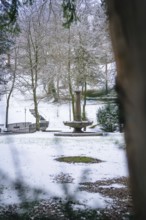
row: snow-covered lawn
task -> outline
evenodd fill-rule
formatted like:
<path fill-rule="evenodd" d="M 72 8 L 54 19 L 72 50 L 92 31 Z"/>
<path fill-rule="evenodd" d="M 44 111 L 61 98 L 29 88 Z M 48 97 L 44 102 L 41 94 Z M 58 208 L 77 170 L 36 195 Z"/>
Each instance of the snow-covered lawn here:
<path fill-rule="evenodd" d="M 0 191 L 0 205 L 5 204 L 9 204 L 21 202 L 24 198 L 26 200 L 41 199 L 48 199 L 54 196 L 64 198 L 68 195 L 71 196 L 82 204 L 91 207 L 103 207 L 107 205 L 112 200 L 97 193 L 91 193 L 78 190 L 78 184 L 85 182 L 94 182 L 98 180 L 110 179 L 124 176 L 128 176 L 127 165 L 126 161 L 125 150 L 119 147 L 120 145 L 124 143 L 122 134 L 116 133 L 110 134 L 106 136 L 86 137 L 56 137 L 53 132 L 37 132 L 30 134 L 8 135 L 4 136 L 0 135 L 0 176 L 1 180 Z M 64 131 L 70 129 L 63 125 L 63 121 L 70 120 L 70 111 L 71 107 L 69 103 L 60 104 L 46 103 L 41 102 L 39 105 L 39 113 L 49 121 L 49 126 L 48 130 L 58 129 Z M 10 105 L 9 123 L 23 122 L 25 119 L 30 122 L 34 122 L 34 119 L 28 109 L 33 109 L 32 101 L 23 99 L 18 94 L 18 97 L 12 97 Z M 93 164 L 72 164 L 56 161 L 55 159 L 61 156 L 88 156 L 99 159 L 104 162 Z M 103 104 L 94 102 L 88 102 L 86 111 L 89 120 L 93 121 L 93 124 L 96 124 L 96 115 L 97 109 Z M 4 124 L 5 120 L 5 97 L 0 102 L 0 124 Z M 20 196 L 19 186 L 12 184 L 17 181 L 22 182 L 30 188 L 25 187 L 24 197 Z M 37 195 L 34 189 L 41 189 Z"/>
<path fill-rule="evenodd" d="M 42 115 L 45 119 L 49 121 L 49 130 L 65 130 L 69 130 L 69 128 L 63 125 L 63 121 L 68 121 L 72 120 L 71 103 L 67 102 L 59 104 L 60 103 L 44 102 L 40 102 L 38 106 L 38 110 L 40 115 Z M 24 122 L 30 122 L 35 123 L 35 119 L 32 115 L 29 110 L 34 109 L 33 102 L 32 100 L 25 100 L 23 96 L 19 94 L 17 95 L 19 96 L 13 96 L 10 101 L 9 116 L 9 123 L 13 123 Z M 96 115 L 97 110 L 101 105 L 102 107 L 103 103 L 98 103 L 95 101 L 88 101 L 87 104 L 86 108 L 86 112 L 87 116 L 90 121 L 93 121 L 93 124 L 97 124 Z M 7 97 L 3 96 L 0 102 L 0 126 L 5 123 L 5 118 L 6 102 L 6 98 Z"/>
<path fill-rule="evenodd" d="M 106 136 L 94 137 L 55 137 L 54 133 L 46 132 L 37 132 L 30 134 L 25 134 L 0 136 L 0 166 L 1 174 L 5 174 L 9 178 L 14 181 L 19 179 L 32 188 L 38 188 L 45 191 L 38 196 L 39 199 L 47 199 L 53 196 L 65 197 L 65 192 L 71 195 L 76 195 L 78 201 L 89 206 L 96 207 L 96 206 L 101 207 L 107 205 L 110 200 L 108 198 L 104 198 L 100 195 L 96 193 L 88 193 L 84 191 L 80 192 L 76 190 L 79 182 L 92 182 L 105 179 L 126 176 L 128 175 L 125 153 L 124 149 L 119 148 L 119 143 L 123 143 L 123 135 L 118 133 L 111 134 Z M 1 204 L 18 203 L 21 199 L 18 195 L 18 191 L 12 188 L 11 184 L 7 183 L 10 182 L 3 177 L 3 187 L 1 187 L 0 202 Z M 90 156 L 101 160 L 104 162 L 93 164 L 72 164 L 61 162 L 59 162 L 54 159 L 60 156 Z M 56 179 L 63 174 L 73 181 L 63 184 Z M 33 199 L 33 194 L 29 190 L 26 196 L 29 200 Z"/>

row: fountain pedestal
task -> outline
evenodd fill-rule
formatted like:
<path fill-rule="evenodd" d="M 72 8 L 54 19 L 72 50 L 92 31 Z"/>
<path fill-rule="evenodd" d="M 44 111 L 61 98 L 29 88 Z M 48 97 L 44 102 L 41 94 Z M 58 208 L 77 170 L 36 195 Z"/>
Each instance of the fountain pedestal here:
<path fill-rule="evenodd" d="M 75 121 L 81 121 L 81 91 L 75 91 L 76 95 L 76 106 L 75 117 Z"/>
<path fill-rule="evenodd" d="M 83 128 L 85 128 L 93 123 L 94 122 L 88 121 L 82 121 L 81 118 L 81 91 L 77 91 L 79 90 L 75 91 L 76 95 L 76 104 L 75 108 L 76 106 L 75 111 L 76 109 L 75 114 L 75 121 L 68 121 L 64 122 L 63 121 L 64 125 L 74 128 L 74 131 L 72 132 L 77 133 L 83 132 L 82 129 Z"/>

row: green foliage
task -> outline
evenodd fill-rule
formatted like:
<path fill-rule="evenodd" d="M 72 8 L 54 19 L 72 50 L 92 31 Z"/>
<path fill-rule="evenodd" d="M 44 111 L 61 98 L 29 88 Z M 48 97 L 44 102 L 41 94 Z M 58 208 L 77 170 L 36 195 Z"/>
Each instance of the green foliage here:
<path fill-rule="evenodd" d="M 79 20 L 76 14 L 76 0 L 63 0 L 62 6 L 63 10 L 63 16 L 65 20 L 65 22 L 63 24 L 64 27 L 69 28 L 70 28 L 71 23 L 75 22 L 73 21 L 77 22 L 77 20 Z"/>
<path fill-rule="evenodd" d="M 105 95 L 106 94 L 105 90 L 95 90 L 91 89 L 93 90 L 87 90 L 86 93 L 86 97 L 100 97 Z"/>
<path fill-rule="evenodd" d="M 3 30 L 3 29 L 8 27 L 10 25 L 14 25 L 16 21 L 18 14 L 18 7 L 20 6 L 20 2 L 17 0 L 12 0 L 12 2 L 11 3 L 6 1 L 2 1 L 1 4 L 1 16 L 0 14 L 1 20 L 0 29 Z"/>
<path fill-rule="evenodd" d="M 119 112 L 118 107 L 117 105 L 112 103 L 109 103 L 107 104 L 103 107 L 98 110 L 97 115 L 97 119 L 102 128 L 102 130 L 103 130 L 107 132 L 113 132 L 117 130 L 118 130 L 119 126 Z"/>
<path fill-rule="evenodd" d="M 23 0 L 25 1 L 17 0 L 12 0 L 11 2 L 9 1 L 2 0 L 0 4 L 1 11 L 0 12 L 0 30 L 7 29 L 9 25 L 10 26 L 13 27 L 14 31 L 16 27 L 16 31 L 18 27 L 17 23 L 17 19 L 18 15 L 19 7 L 23 5 L 32 5 L 34 1 L 35 0 Z"/>
<path fill-rule="evenodd" d="M 97 163 L 102 161 L 99 160 L 94 158 L 82 156 L 72 156 L 68 157 L 62 157 L 55 159 L 60 162 L 75 163 Z"/>
<path fill-rule="evenodd" d="M 34 0 L 27 0 L 23 1 L 17 0 L 8 1 L 2 0 L 0 3 L 0 55 L 3 54 L 7 54 L 10 49 L 10 48 L 14 43 L 14 39 L 16 35 L 20 32 L 20 28 L 17 22 L 17 20 L 19 8 L 21 5 L 25 5 L 29 4 L 30 5 L 32 4 Z"/>

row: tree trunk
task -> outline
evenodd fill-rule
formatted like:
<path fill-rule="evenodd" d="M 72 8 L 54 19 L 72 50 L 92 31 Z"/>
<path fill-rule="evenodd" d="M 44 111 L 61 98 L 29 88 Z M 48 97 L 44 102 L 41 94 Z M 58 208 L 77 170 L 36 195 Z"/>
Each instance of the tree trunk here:
<path fill-rule="evenodd" d="M 120 99 L 123 106 L 125 118 L 125 137 L 127 148 L 127 153 L 130 177 L 134 205 L 136 217 L 137 220 L 142 220 L 146 219 L 146 150 L 146 59 L 146 28 L 145 24 L 146 18 L 146 0 L 107 0 L 108 11 L 110 26 L 111 35 L 113 46 L 117 67 L 118 74 L 117 79 L 117 86 Z"/>
<path fill-rule="evenodd" d="M 9 116 L 8 118 L 9 114 L 9 103 L 10 97 L 9 95 L 6 101 L 6 110 L 5 123 L 5 127 L 7 130 L 8 126 L 8 122 Z"/>
<path fill-rule="evenodd" d="M 59 84 L 60 86 L 60 79 L 58 75 L 57 78 L 57 95 L 56 93 L 57 97 L 57 101 L 59 101 L 60 97 Z"/>
<path fill-rule="evenodd" d="M 105 90 L 107 96 L 108 93 L 108 66 L 106 62 L 105 67 L 105 78 L 106 76 L 105 81 Z"/>
<path fill-rule="evenodd" d="M 87 84 L 85 80 L 84 86 L 84 90 L 83 95 L 84 93 L 83 100 L 83 114 L 82 119 L 85 120 L 86 120 L 86 96 L 87 88 Z"/>
<path fill-rule="evenodd" d="M 39 131 L 40 129 L 40 117 L 38 112 L 38 108 L 37 97 L 35 89 L 33 91 L 33 95 L 34 107 L 36 122 L 36 130 Z"/>
<path fill-rule="evenodd" d="M 70 41 L 70 28 L 69 28 L 68 43 L 69 48 L 68 49 L 68 62 L 67 66 L 68 74 L 68 81 L 69 91 L 72 103 L 72 110 L 73 116 L 73 120 L 75 120 L 75 99 L 72 88 L 71 77 L 71 56 Z"/>
<path fill-rule="evenodd" d="M 30 22 L 29 24 L 29 35 L 27 40 L 28 44 L 29 63 L 30 72 L 31 76 L 31 84 L 33 96 L 34 107 L 36 122 L 36 130 L 39 131 L 40 129 L 40 117 L 38 111 L 38 107 L 37 92 L 38 76 L 38 43 L 36 38 L 34 42 L 32 36 L 32 34 L 30 28 Z M 34 62 L 33 60 L 34 57 Z"/>
<path fill-rule="evenodd" d="M 9 110 L 10 99 L 14 88 L 16 76 L 17 61 L 17 59 L 16 55 L 17 57 L 16 50 L 15 48 L 15 67 L 13 68 L 15 68 L 13 72 L 11 73 L 13 74 L 12 78 L 13 76 L 12 80 L 12 84 L 9 92 L 7 97 L 6 104 L 6 109 L 5 124 L 5 128 L 7 129 L 8 128 Z M 8 54 L 8 66 L 10 67 L 11 66 L 10 59 L 10 54 Z"/>
<path fill-rule="evenodd" d="M 49 84 L 50 88 L 50 92 L 53 96 L 54 100 L 53 102 L 58 102 L 58 97 L 57 93 L 53 79 Z"/>
<path fill-rule="evenodd" d="M 75 120 L 75 98 L 73 93 L 72 88 L 71 82 L 69 82 L 69 90 L 71 99 L 72 109 L 73 116 L 73 120 Z"/>
<path fill-rule="evenodd" d="M 83 100 L 83 113 L 82 120 L 85 120 L 83 121 L 87 120 L 86 113 L 86 96 L 87 88 L 87 84 L 85 80 L 84 87 L 84 91 L 83 95 L 84 93 Z M 83 130 L 86 131 L 86 127 L 84 127 Z"/>

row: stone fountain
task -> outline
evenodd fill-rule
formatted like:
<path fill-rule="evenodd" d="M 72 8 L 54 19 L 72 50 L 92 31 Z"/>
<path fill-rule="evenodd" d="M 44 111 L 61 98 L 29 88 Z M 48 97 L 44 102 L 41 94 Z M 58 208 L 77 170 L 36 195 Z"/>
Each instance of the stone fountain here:
<path fill-rule="evenodd" d="M 92 121 L 83 121 L 81 118 L 81 91 L 75 91 L 76 95 L 76 107 L 75 116 L 75 120 L 73 121 L 68 121 L 64 122 L 63 121 L 64 125 L 74 128 L 73 132 L 76 133 L 84 132 L 82 130 L 82 128 L 85 128 L 93 123 Z"/>
<path fill-rule="evenodd" d="M 73 121 L 67 121 L 63 122 L 65 126 L 68 126 L 73 128 L 73 132 L 61 132 L 53 134 L 56 136 L 96 136 L 103 135 L 102 133 L 92 132 L 86 132 L 82 131 L 82 129 L 88 127 L 86 126 L 92 125 L 93 122 L 91 121 L 83 121 L 81 117 L 81 91 L 75 91 L 76 95 L 76 99 L 75 112 L 75 120 Z"/>

